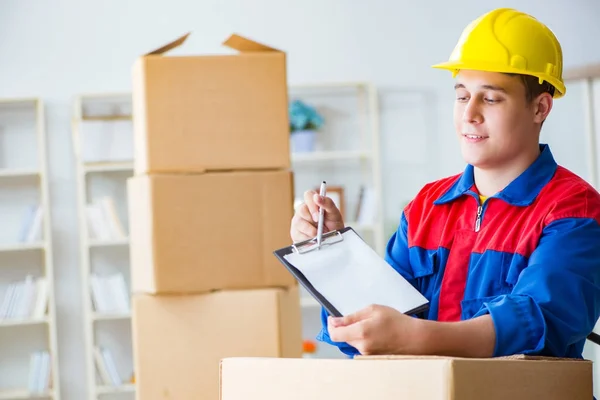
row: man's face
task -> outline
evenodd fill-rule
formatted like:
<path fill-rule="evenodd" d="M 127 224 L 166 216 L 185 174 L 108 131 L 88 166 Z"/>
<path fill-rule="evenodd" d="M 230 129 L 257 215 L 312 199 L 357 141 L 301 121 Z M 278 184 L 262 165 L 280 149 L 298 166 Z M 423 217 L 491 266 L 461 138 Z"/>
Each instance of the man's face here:
<path fill-rule="evenodd" d="M 454 110 L 454 119 L 455 127 L 460 143 L 462 155 L 466 162 L 482 169 L 501 168 L 524 154 L 531 154 L 532 146 L 536 146 L 538 142 L 536 127 L 535 107 L 527 104 L 525 88 L 520 78 L 499 73 L 467 70 L 462 70 L 457 76 L 456 87 L 456 98 Z"/>

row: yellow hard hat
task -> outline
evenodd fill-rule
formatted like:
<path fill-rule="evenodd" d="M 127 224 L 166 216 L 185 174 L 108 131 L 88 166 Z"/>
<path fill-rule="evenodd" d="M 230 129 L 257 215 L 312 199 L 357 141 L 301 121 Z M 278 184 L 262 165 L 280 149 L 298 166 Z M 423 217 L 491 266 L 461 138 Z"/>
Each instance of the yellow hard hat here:
<path fill-rule="evenodd" d="M 562 51 L 559 41 L 549 28 L 530 15 L 508 8 L 499 8 L 485 14 L 471 22 L 464 30 L 450 57 L 449 61 L 434 65 L 433 67 L 452 71 L 454 77 L 462 69 L 522 74 L 538 77 L 540 82 L 546 81 L 556 88 L 554 98 L 564 97 L 566 90 L 562 76 L 563 68 Z"/>

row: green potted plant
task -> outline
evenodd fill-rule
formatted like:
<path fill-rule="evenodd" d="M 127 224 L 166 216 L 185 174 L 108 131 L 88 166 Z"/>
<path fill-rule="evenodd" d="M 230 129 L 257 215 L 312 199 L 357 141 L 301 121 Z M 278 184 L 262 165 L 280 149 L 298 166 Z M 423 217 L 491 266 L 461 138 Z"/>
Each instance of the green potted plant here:
<path fill-rule="evenodd" d="M 324 122 L 323 117 L 318 113 L 314 107 L 308 105 L 300 100 L 295 100 L 289 104 L 289 113 L 291 137 L 291 151 L 297 153 L 314 151 L 315 147 L 316 135 L 317 130 L 321 128 Z"/>

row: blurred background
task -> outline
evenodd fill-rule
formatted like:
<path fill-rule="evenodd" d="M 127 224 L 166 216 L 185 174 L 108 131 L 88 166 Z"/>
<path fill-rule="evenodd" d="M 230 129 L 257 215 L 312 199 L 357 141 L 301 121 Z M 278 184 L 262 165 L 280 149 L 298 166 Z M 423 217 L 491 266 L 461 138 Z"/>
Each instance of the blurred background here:
<path fill-rule="evenodd" d="M 32 367 L 48 364 L 44 351 L 56 354 L 61 399 L 108 398 L 135 398 L 131 322 L 126 181 L 131 176 L 133 155 L 131 114 L 132 66 L 138 57 L 191 31 L 188 41 L 167 55 L 236 54 L 221 43 L 235 32 L 286 53 L 289 99 L 300 113 L 316 113 L 314 126 L 290 133 L 295 200 L 325 178 L 345 217 L 380 254 L 398 224 L 403 206 L 429 181 L 461 172 L 463 167 L 453 127 L 454 84 L 450 74 L 429 67 L 448 58 L 463 28 L 473 19 L 495 7 L 515 7 L 538 18 L 553 30 L 562 44 L 565 71 L 600 64 L 600 2 L 592 0 L 453 1 L 331 0 L 234 0 L 172 1 L 106 0 L 100 2 L 65 0 L 43 2 L 6 0 L 0 3 L 0 220 L 0 303 L 9 301 L 16 282 L 24 281 L 26 290 L 53 291 L 52 314 L 44 315 L 44 300 L 32 300 L 29 317 L 13 320 L 8 302 L 0 309 L 0 399 L 32 398 Z M 592 104 L 589 99 L 600 98 L 600 85 L 583 74 L 567 81 L 567 96 L 556 101 L 542 132 L 542 141 L 550 144 L 557 161 L 597 186 L 599 145 L 590 140 L 591 124 L 600 117 L 600 103 Z M 307 357 L 340 357 L 336 350 L 313 341 L 318 332 L 320 307 L 302 296 L 302 333 Z M 107 377 L 94 378 L 98 360 L 108 358 Z M 88 222 L 94 231 L 93 239 L 81 241 L 81 231 Z M 35 224 L 41 210 L 50 213 L 49 226 Z M 103 296 L 114 300 L 102 314 L 97 304 Z M 589 342 L 585 356 L 594 360 L 600 352 Z M 43 385 L 40 398 L 60 398 Z M 104 222 L 96 218 L 101 214 L 110 216 Z M 49 280 L 36 281 L 38 274 Z"/>

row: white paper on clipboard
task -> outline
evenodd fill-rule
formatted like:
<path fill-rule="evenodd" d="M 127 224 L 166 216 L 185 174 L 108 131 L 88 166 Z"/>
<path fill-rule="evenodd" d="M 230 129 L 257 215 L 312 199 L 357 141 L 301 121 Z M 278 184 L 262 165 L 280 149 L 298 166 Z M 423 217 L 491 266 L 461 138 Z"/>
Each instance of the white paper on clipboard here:
<path fill-rule="evenodd" d="M 296 252 L 292 252 L 284 256 L 287 262 L 299 270 L 316 290 L 343 315 L 351 314 L 372 304 L 377 304 L 391 307 L 403 313 L 407 313 L 413 310 L 421 309 L 428 304 L 428 300 L 395 270 L 351 229 L 342 234 L 343 240 L 330 246 L 325 246 L 320 249 L 301 254 Z"/>

